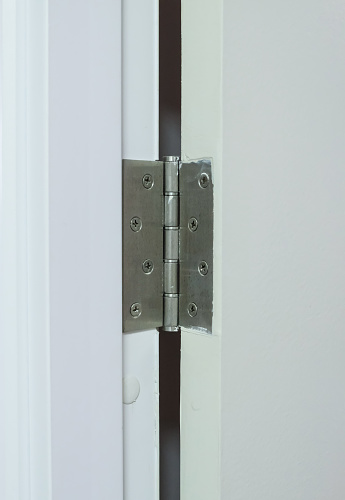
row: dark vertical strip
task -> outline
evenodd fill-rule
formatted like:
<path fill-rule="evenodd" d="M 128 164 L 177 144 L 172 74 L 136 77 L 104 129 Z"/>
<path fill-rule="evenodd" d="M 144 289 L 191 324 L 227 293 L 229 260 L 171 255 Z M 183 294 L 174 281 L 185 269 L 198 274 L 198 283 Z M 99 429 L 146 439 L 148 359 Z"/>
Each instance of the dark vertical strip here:
<path fill-rule="evenodd" d="M 180 333 L 160 331 L 160 336 L 160 405 L 160 500 L 180 500 L 180 357 L 181 337 Z"/>
<path fill-rule="evenodd" d="M 160 11 L 159 18 L 159 149 L 160 159 L 164 156 L 181 156 L 181 0 L 159 0 L 159 7 Z M 181 338 L 180 333 L 175 333 L 160 331 L 160 338 L 160 477 L 160 500 L 180 500 L 180 356 Z"/>
<path fill-rule="evenodd" d="M 170 155 L 177 156 L 181 156 L 181 0 L 159 0 L 159 7 L 160 11 L 159 18 L 159 149 L 160 158 Z"/>

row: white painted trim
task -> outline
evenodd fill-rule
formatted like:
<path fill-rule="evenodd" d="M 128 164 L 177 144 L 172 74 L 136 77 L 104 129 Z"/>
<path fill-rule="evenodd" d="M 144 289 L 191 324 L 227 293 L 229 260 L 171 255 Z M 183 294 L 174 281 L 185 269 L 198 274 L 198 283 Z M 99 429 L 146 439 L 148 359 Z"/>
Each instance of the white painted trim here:
<path fill-rule="evenodd" d="M 122 145 L 123 157 L 128 159 L 149 160 L 158 159 L 159 153 L 159 8 L 158 0 L 123 0 L 122 25 L 123 29 L 122 38 L 123 43 L 122 52 L 122 103 Z"/>
<path fill-rule="evenodd" d="M 50 399 L 49 348 L 49 302 L 48 229 L 48 175 L 47 124 L 48 117 L 47 96 L 48 73 L 47 50 L 47 3 L 34 0 L 2 0 L 2 179 L 1 233 L 1 351 L 3 368 L 0 390 L 6 423 L 0 430 L 5 433 L 3 454 L 5 473 L 0 488 L 5 498 L 47 500 L 51 498 Z"/>
<path fill-rule="evenodd" d="M 123 158 L 142 160 L 158 160 L 159 150 L 158 123 L 159 111 L 159 88 L 158 47 L 159 23 L 158 0 L 123 0 L 123 32 L 122 117 L 122 138 Z M 140 393 L 136 402 L 123 408 L 124 424 L 124 500 L 136 500 L 140 498 L 151 500 L 159 500 L 159 335 L 156 330 L 148 331 L 123 335 L 123 377 L 137 377 L 140 384 Z"/>
<path fill-rule="evenodd" d="M 9 500 L 91 499 L 98 497 L 105 500 L 122 497 L 122 418 L 121 389 L 122 354 L 121 345 L 121 269 L 113 264 L 121 261 L 121 242 L 117 235 L 121 227 L 121 186 L 118 182 L 121 172 L 121 4 L 112 0 L 65 3 L 58 0 L 2 0 L 2 170 L 0 302 L 0 420 L 0 497 Z"/>
<path fill-rule="evenodd" d="M 122 340 L 121 303 L 122 299 L 121 188 L 122 153 L 121 148 L 121 46 L 121 2 L 112 0 L 49 0 L 49 214 L 51 377 L 52 426 L 52 484 L 53 498 L 66 500 L 93 499 L 111 500 L 123 497 L 122 376 Z"/>
<path fill-rule="evenodd" d="M 222 164 L 222 0 L 183 0 L 182 5 L 182 159 L 187 161 L 204 157 L 211 158 L 215 183 L 214 270 L 214 314 L 212 335 L 204 335 L 197 332 L 182 329 L 181 342 L 181 499 L 220 500 L 220 402 L 221 380 L 220 376 L 221 348 L 221 260 L 222 238 L 221 226 L 222 210 L 221 206 Z"/>

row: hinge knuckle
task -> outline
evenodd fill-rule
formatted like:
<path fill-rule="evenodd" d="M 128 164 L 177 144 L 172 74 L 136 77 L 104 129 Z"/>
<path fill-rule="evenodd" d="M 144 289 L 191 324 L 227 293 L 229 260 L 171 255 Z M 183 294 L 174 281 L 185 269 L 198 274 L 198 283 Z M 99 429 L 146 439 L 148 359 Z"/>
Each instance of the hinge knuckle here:
<path fill-rule="evenodd" d="M 164 220 L 165 226 L 170 227 L 178 227 L 179 225 L 179 198 L 178 194 L 171 195 L 170 193 L 170 195 L 166 195 L 164 196 L 165 206 L 165 216 Z"/>
<path fill-rule="evenodd" d="M 164 261 L 164 294 L 178 294 L 179 290 L 178 274 L 179 268 L 179 263 L 176 261 Z"/>
<path fill-rule="evenodd" d="M 179 260 L 179 227 L 164 227 L 164 260 Z"/>
<path fill-rule="evenodd" d="M 178 316 L 179 294 L 172 295 L 174 294 L 164 294 L 164 322 L 163 329 L 167 331 L 176 331 L 179 329 L 178 324 Z"/>
<path fill-rule="evenodd" d="M 172 193 L 179 194 L 179 158 L 175 157 L 163 157 L 164 165 L 164 190 L 165 194 Z"/>
<path fill-rule="evenodd" d="M 163 277 L 164 289 L 164 302 L 163 329 L 167 330 L 174 329 L 178 329 L 179 289 L 178 273 L 179 263 L 179 183 L 178 179 L 179 169 L 178 157 L 165 157 L 164 160 L 164 256 Z"/>

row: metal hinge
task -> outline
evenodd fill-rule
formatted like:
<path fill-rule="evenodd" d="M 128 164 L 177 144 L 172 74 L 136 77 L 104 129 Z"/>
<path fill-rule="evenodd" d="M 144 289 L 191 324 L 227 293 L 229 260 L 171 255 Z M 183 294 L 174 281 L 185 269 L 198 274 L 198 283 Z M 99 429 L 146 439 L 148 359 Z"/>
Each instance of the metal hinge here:
<path fill-rule="evenodd" d="M 213 184 L 211 162 L 207 160 L 184 163 L 171 156 L 158 161 L 123 160 L 123 332 L 131 332 L 161 327 L 168 331 L 177 331 L 180 327 L 193 328 L 210 333 L 212 332 L 213 301 Z"/>

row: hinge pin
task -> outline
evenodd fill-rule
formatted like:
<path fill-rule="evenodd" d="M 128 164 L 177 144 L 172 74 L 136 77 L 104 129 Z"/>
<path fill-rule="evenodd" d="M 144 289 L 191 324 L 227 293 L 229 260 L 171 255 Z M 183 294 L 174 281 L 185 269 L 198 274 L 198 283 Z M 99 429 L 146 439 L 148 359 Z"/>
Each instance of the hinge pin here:
<path fill-rule="evenodd" d="M 179 258 L 179 161 L 179 157 L 164 157 L 164 249 L 163 259 L 164 261 L 163 291 L 164 295 L 163 320 L 163 326 L 165 330 L 174 331 L 178 331 L 179 317 L 178 313 L 179 303 L 179 276 L 178 272 L 179 266 L 178 262 Z"/>

